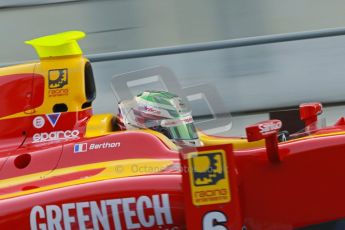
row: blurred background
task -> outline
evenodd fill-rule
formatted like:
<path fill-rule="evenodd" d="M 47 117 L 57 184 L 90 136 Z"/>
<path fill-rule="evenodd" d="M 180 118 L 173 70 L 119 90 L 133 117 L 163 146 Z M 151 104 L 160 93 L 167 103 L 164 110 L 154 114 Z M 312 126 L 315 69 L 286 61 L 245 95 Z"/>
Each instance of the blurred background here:
<path fill-rule="evenodd" d="M 0 37 L 1 46 L 0 65 L 5 65 L 37 59 L 34 50 L 22 42 L 37 37 L 69 30 L 81 30 L 87 33 L 87 38 L 80 41 L 81 47 L 93 63 L 98 95 L 94 105 L 97 113 L 110 112 L 114 114 L 117 110 L 117 102 L 111 91 L 110 83 L 113 76 L 128 72 L 155 66 L 163 66 L 172 70 L 183 88 L 202 84 L 209 84 L 214 86 L 225 106 L 224 114 L 229 111 L 233 114 L 231 135 L 243 135 L 245 126 L 268 118 L 268 111 L 280 108 L 294 107 L 303 102 L 319 101 L 325 104 L 325 114 L 330 124 L 345 113 L 345 75 L 345 26 L 344 1 L 298 0 L 285 1 L 279 0 L 264 0 L 260 1 L 240 0 L 114 0 L 0 0 L 0 24 L 3 31 Z M 207 110 L 197 109 L 196 117 L 207 116 Z"/>

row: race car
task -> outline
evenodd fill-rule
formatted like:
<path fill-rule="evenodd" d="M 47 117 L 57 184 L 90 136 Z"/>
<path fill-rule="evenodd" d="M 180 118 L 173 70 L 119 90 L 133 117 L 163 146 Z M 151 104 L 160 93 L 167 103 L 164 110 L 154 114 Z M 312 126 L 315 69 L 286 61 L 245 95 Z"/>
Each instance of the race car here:
<path fill-rule="evenodd" d="M 26 42 L 34 47 L 39 57 L 37 62 L 0 68 L 0 229 L 160 229 L 164 230 L 193 229 L 217 230 L 254 229 L 344 229 L 345 205 L 345 187 L 343 183 L 345 176 L 345 119 L 341 118 L 332 127 L 318 127 L 318 116 L 322 111 L 321 103 L 308 103 L 300 105 L 299 111 L 306 128 L 301 132 L 278 139 L 279 130 L 285 124 L 276 119 L 259 122 L 246 128 L 247 137 L 223 137 L 209 136 L 195 129 L 191 112 L 177 95 L 168 92 L 146 91 L 138 95 L 131 101 L 119 102 L 119 114 L 93 114 L 92 103 L 96 96 L 96 89 L 91 64 L 83 55 L 77 41 L 85 36 L 81 31 L 70 31 L 34 39 Z"/>

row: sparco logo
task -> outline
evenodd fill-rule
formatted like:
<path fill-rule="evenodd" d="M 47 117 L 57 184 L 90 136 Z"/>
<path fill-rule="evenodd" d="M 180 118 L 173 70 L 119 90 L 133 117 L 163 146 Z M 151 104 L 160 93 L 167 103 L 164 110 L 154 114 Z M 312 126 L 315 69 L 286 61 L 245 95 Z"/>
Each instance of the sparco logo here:
<path fill-rule="evenodd" d="M 77 130 L 67 130 L 65 131 L 57 131 L 46 133 L 48 132 L 41 133 L 37 133 L 33 135 L 33 143 L 47 142 L 48 141 L 61 140 L 77 138 L 79 134 L 79 131 Z"/>

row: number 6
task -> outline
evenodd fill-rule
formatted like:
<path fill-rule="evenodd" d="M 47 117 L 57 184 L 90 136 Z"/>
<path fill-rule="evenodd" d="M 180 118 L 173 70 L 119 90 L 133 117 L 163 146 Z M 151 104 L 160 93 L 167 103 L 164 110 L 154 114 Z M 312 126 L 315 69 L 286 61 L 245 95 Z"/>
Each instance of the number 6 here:
<path fill-rule="evenodd" d="M 228 228 L 222 224 L 224 224 L 227 222 L 227 218 L 225 214 L 221 212 L 217 211 L 212 211 L 214 212 L 210 212 L 204 215 L 203 220 L 203 230 L 228 230 Z"/>

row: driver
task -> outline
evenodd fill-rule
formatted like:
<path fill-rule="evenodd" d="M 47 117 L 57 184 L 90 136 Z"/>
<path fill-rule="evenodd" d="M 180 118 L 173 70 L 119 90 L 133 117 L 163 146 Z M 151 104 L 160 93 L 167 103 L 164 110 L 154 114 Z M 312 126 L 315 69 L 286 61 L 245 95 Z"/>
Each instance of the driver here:
<path fill-rule="evenodd" d="M 131 100 L 120 101 L 119 105 L 118 124 L 121 130 L 150 129 L 154 130 L 163 134 L 173 141 L 176 144 L 180 146 L 201 146 L 201 142 L 196 131 L 190 109 L 186 105 L 186 104 L 181 98 L 174 94 L 164 91 L 144 91 L 143 93 L 139 94 Z"/>

